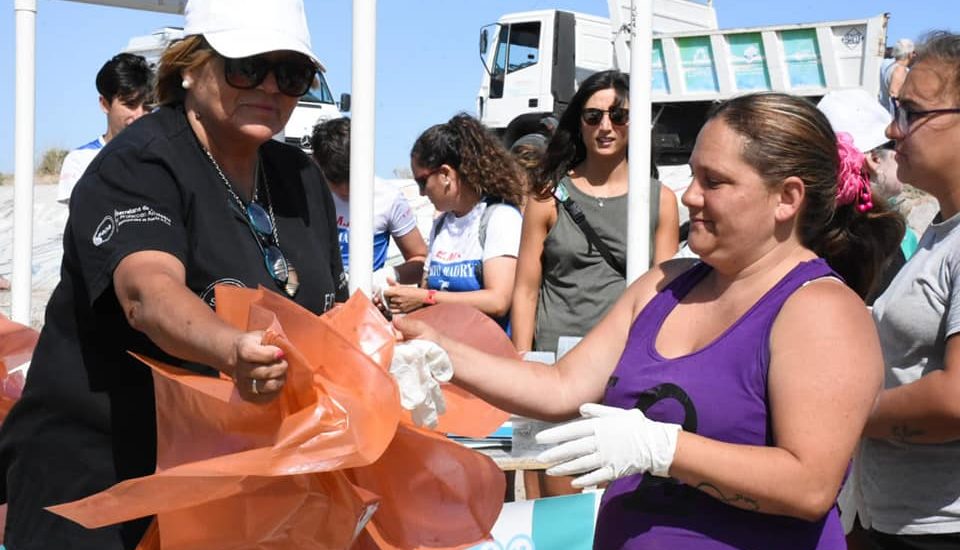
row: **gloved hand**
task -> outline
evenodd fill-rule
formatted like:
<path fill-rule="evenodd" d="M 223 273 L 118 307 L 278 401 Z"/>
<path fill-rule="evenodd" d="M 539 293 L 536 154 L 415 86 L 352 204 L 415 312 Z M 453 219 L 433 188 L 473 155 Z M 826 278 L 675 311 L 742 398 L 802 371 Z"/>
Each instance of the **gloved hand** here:
<path fill-rule="evenodd" d="M 445 403 L 439 382 L 449 382 L 453 374 L 453 367 L 448 355 L 440 346 L 429 340 L 414 339 L 396 344 L 390 370 L 399 387 L 402 407 L 412 412 L 414 422 L 419 426 L 436 427 L 439 416 L 445 412 Z"/>
<path fill-rule="evenodd" d="M 639 409 L 624 409 L 588 403 L 580 406 L 580 412 L 583 419 L 542 431 L 535 436 L 538 444 L 562 444 L 541 453 L 537 458 L 541 463 L 560 463 L 548 469 L 546 474 L 560 476 L 590 472 L 573 480 L 572 485 L 581 488 L 639 473 L 647 473 L 662 477 L 667 477 L 675 453 L 680 425 L 649 420 Z"/>
<path fill-rule="evenodd" d="M 383 290 L 392 285 L 396 284 L 398 276 L 396 269 L 391 266 L 385 266 L 372 273 L 371 294 L 373 296 L 381 295 Z"/>

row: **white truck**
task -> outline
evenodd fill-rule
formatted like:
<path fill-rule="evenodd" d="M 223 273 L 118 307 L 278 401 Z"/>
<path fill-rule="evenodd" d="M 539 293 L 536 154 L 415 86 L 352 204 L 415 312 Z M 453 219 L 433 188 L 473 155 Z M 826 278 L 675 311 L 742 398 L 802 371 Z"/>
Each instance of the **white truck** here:
<path fill-rule="evenodd" d="M 774 90 L 818 98 L 835 89 L 862 88 L 876 95 L 886 39 L 887 14 L 867 19 L 719 30 L 712 2 L 703 3 L 690 0 L 654 0 L 652 64 L 653 141 L 662 164 L 684 164 L 712 102 L 748 92 Z M 629 69 L 629 0 L 608 0 L 611 19 L 557 9 L 504 14 L 497 23 L 480 29 L 480 50 L 484 71 L 477 104 L 478 116 L 485 125 L 500 134 L 507 146 L 528 133 L 539 131 L 544 116 L 561 114 L 582 80 L 597 71 L 613 68 Z"/>
<path fill-rule="evenodd" d="M 308 151 L 313 127 L 317 123 L 343 116 L 343 112 L 350 111 L 350 93 L 341 94 L 339 102 L 335 101 L 322 71 L 317 73 L 318 85 L 300 99 L 282 133 L 276 137 Z M 152 67 L 156 67 L 162 53 L 171 42 L 184 38 L 182 29 L 174 27 L 164 27 L 147 35 L 132 37 L 123 51 L 143 56 Z"/>

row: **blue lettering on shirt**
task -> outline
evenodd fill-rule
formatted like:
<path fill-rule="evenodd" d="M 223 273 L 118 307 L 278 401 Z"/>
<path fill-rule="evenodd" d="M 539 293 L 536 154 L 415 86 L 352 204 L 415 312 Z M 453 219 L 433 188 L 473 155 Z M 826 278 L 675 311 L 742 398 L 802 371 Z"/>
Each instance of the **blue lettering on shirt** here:
<path fill-rule="evenodd" d="M 378 270 L 384 266 L 387 258 L 390 236 L 388 232 L 373 235 L 373 270 Z M 349 227 L 338 227 L 338 238 L 344 271 L 349 267 Z"/>
<path fill-rule="evenodd" d="M 482 286 L 478 276 L 481 263 L 478 259 L 449 263 L 439 263 L 435 261 L 430 265 L 427 281 L 427 287 L 431 289 L 456 292 L 460 292 L 481 290 Z"/>

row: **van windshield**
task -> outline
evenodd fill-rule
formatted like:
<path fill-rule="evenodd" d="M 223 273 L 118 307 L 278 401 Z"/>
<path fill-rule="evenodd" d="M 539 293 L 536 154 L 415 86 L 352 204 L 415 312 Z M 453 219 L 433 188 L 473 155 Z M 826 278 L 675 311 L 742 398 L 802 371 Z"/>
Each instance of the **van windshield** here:
<path fill-rule="evenodd" d="M 334 104 L 335 102 L 331 92 L 324 77 L 323 73 L 319 72 L 317 74 L 318 86 L 309 90 L 305 95 L 300 98 L 301 102 Z"/>

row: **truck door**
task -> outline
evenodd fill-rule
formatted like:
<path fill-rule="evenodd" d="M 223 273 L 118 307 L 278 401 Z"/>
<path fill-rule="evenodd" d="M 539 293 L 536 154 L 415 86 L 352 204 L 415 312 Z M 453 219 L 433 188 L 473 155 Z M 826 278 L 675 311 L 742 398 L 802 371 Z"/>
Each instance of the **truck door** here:
<path fill-rule="evenodd" d="M 535 111 L 551 110 L 552 105 L 545 105 L 549 100 L 549 94 L 546 99 L 541 95 L 544 89 L 549 90 L 542 82 L 544 71 L 541 61 L 541 36 L 542 25 L 540 21 L 529 21 L 501 25 L 496 45 L 490 65 L 490 81 L 488 101 L 484 109 L 483 118 L 490 127 L 505 127 L 507 123 L 520 113 Z"/>

